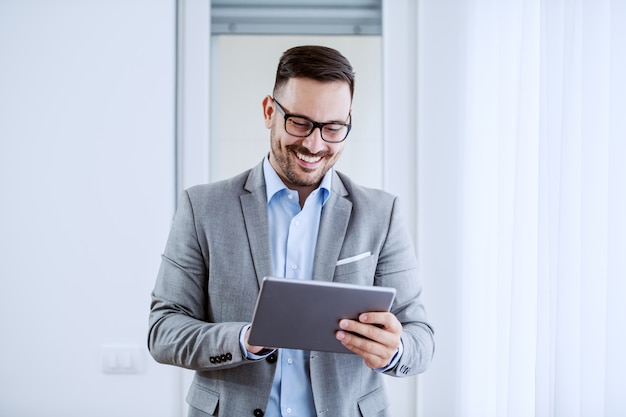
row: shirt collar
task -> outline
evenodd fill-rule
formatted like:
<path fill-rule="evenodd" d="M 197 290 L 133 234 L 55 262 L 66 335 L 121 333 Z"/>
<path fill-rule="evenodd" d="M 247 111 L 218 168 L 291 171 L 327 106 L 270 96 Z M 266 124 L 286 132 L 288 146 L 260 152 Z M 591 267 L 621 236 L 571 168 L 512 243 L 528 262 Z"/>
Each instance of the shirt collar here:
<path fill-rule="evenodd" d="M 287 188 L 274 169 L 269 162 L 269 158 L 266 156 L 263 163 L 264 179 L 265 177 L 267 199 L 268 203 L 270 202 L 272 197 L 278 192 Z M 322 205 L 324 205 L 330 196 L 331 190 L 333 167 L 324 176 L 317 190 L 322 190 L 323 196 Z"/>

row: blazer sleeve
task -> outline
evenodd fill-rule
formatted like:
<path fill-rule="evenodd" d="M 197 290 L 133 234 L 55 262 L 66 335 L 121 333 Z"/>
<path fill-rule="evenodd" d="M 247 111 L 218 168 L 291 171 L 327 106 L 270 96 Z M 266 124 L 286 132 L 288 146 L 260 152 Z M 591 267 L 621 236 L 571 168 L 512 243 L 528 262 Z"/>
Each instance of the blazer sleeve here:
<path fill-rule="evenodd" d="M 424 371 L 429 367 L 434 355 L 434 331 L 428 322 L 422 294 L 422 283 L 417 270 L 417 262 L 411 238 L 400 216 L 396 198 L 394 198 L 387 234 L 378 259 L 375 276 L 376 285 L 395 287 L 397 292 L 392 311 L 403 325 L 402 340 L 404 347 L 403 353 L 395 367 L 385 371 L 386 374 L 397 376 L 407 376 L 416 374 Z"/>
<path fill-rule="evenodd" d="M 148 347 L 151 354 L 157 362 L 174 365 L 195 370 L 208 370 L 233 367 L 245 362 L 239 343 L 240 330 L 248 323 L 236 322 L 210 323 L 207 312 L 208 252 L 205 239 L 199 238 L 198 226 L 189 194 L 186 190 L 181 196 L 163 255 L 155 286 L 153 290 L 149 321 Z"/>

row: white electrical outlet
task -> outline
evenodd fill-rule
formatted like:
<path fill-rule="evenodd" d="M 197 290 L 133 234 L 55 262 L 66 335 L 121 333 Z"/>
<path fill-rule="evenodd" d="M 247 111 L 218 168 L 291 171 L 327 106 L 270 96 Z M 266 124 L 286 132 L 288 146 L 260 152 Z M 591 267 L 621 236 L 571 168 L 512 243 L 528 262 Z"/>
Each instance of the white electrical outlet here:
<path fill-rule="evenodd" d="M 102 372 L 106 374 L 136 374 L 141 372 L 142 368 L 142 359 L 143 353 L 140 347 L 136 345 L 110 344 L 101 346 L 101 356 Z"/>

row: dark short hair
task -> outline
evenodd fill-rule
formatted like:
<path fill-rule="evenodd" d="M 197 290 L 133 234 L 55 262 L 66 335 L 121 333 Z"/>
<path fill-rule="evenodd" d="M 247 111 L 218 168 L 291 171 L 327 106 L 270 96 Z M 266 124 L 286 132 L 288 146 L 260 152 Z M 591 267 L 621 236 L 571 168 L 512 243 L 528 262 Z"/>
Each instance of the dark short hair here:
<path fill-rule="evenodd" d="M 308 78 L 322 82 L 343 81 L 349 84 L 351 99 L 354 93 L 354 74 L 353 69 L 348 59 L 336 50 L 331 48 L 322 46 L 307 45 L 303 46 L 294 47 L 285 51 L 282 55 L 279 62 L 276 74 L 274 89 L 274 94 L 292 78 Z"/>

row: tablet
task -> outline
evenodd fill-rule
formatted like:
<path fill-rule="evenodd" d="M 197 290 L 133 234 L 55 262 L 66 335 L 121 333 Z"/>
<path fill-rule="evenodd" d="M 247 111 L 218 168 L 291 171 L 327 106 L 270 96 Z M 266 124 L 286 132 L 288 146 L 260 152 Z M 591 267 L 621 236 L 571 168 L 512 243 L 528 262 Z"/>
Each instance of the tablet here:
<path fill-rule="evenodd" d="M 321 281 L 265 277 L 258 297 L 250 333 L 248 343 L 257 346 L 311 350 L 344 353 L 352 353 L 335 338 L 335 334 L 339 327 L 339 321 L 344 318 L 357 319 L 360 313 L 389 311 L 397 292 L 394 288 L 367 286 Z"/>

